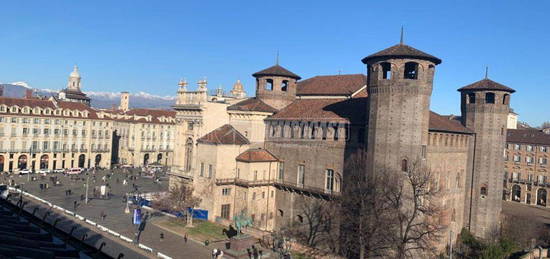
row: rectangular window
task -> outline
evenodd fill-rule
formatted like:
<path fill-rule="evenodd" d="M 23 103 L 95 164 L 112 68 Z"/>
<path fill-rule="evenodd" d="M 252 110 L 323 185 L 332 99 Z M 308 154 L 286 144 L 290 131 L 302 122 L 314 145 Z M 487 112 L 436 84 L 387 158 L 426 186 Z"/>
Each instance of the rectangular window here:
<path fill-rule="evenodd" d="M 547 163 L 547 158 L 541 157 L 539 159 L 539 164 L 544 165 L 548 164 Z"/>
<path fill-rule="evenodd" d="M 305 169 L 305 165 L 298 165 L 297 178 L 297 183 L 299 186 L 303 186 L 304 184 L 304 177 Z"/>
<path fill-rule="evenodd" d="M 254 172 L 254 176 L 253 180 L 256 181 L 257 181 L 258 175 L 258 173 L 256 169 Z"/>
<path fill-rule="evenodd" d="M 514 144 L 514 149 L 516 150 L 520 150 L 520 145 L 518 144 Z"/>
<path fill-rule="evenodd" d="M 512 175 L 512 180 L 514 181 L 518 181 L 519 179 L 519 173 L 515 172 L 513 172 Z"/>
<path fill-rule="evenodd" d="M 533 151 L 533 146 L 531 145 L 527 145 L 526 147 L 526 151 L 531 152 Z"/>
<path fill-rule="evenodd" d="M 427 155 L 427 147 L 426 145 L 422 145 L 421 150 L 421 157 L 424 159 L 426 159 Z"/>
<path fill-rule="evenodd" d="M 334 191 L 334 170 L 331 169 L 327 169 L 326 172 L 326 190 L 330 192 Z"/>
<path fill-rule="evenodd" d="M 225 204 L 221 205 L 221 218 L 228 219 L 230 218 L 230 204 Z"/>
<path fill-rule="evenodd" d="M 529 156 L 526 157 L 526 161 L 529 165 L 530 164 L 533 162 L 533 158 Z"/>
<path fill-rule="evenodd" d="M 213 174 L 213 167 L 210 163 L 209 165 L 208 172 L 208 178 L 211 178 Z"/>
<path fill-rule="evenodd" d="M 284 180 L 284 163 L 282 162 L 280 163 L 279 164 L 279 168 L 278 179 L 280 180 Z"/>
<path fill-rule="evenodd" d="M 203 177 L 204 177 L 204 171 L 205 167 L 204 169 L 204 163 L 201 162 L 200 171 L 200 176 Z"/>
<path fill-rule="evenodd" d="M 520 162 L 521 158 L 519 155 L 514 155 L 514 162 Z"/>
<path fill-rule="evenodd" d="M 538 178 L 538 183 L 540 184 L 544 184 L 545 182 L 545 176 L 541 175 L 539 175 Z"/>
<path fill-rule="evenodd" d="M 222 190 L 222 194 L 223 196 L 227 196 L 230 195 L 231 191 L 231 188 L 223 188 Z"/>

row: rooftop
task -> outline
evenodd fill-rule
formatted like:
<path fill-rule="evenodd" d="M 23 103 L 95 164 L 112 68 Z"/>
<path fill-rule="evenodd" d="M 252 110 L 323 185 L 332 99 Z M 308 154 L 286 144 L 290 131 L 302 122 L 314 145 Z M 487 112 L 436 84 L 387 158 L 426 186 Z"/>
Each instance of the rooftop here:
<path fill-rule="evenodd" d="M 293 78 L 297 80 L 301 79 L 301 77 L 297 75 L 283 67 L 277 64 L 275 65 L 255 73 L 251 75 L 255 77 L 268 76 L 280 76 Z"/>
<path fill-rule="evenodd" d="M 271 153 L 265 149 L 259 148 L 255 148 L 257 149 L 250 149 L 238 155 L 236 158 L 237 161 L 246 162 L 274 162 L 279 161 L 277 157 L 276 157 Z"/>
<path fill-rule="evenodd" d="M 540 130 L 536 129 L 507 129 L 507 142 L 512 143 L 524 144 L 545 145 L 550 145 L 550 134 L 547 134 Z"/>
<path fill-rule="evenodd" d="M 502 91 L 506 91 L 512 93 L 516 92 L 515 91 L 515 90 L 499 83 L 493 81 L 487 78 L 484 79 L 476 82 L 463 87 L 458 89 L 458 91 L 469 91 L 474 90 L 472 91 L 481 90 L 489 90 Z"/>
<path fill-rule="evenodd" d="M 342 95 L 349 96 L 355 93 L 363 87 L 367 86 L 367 77 L 362 74 L 349 74 L 347 75 L 335 75 L 317 76 L 298 82 L 297 89 L 297 95 Z"/>
<path fill-rule="evenodd" d="M 362 59 L 362 62 L 366 64 L 368 62 L 372 60 L 379 60 L 395 58 L 403 58 L 422 59 L 430 61 L 436 64 L 441 64 L 442 60 L 436 57 L 419 50 L 407 45 L 401 43 L 388 48 L 370 55 Z"/>
<path fill-rule="evenodd" d="M 246 137 L 239 132 L 232 126 L 228 124 L 226 124 L 218 128 L 205 135 L 196 141 L 200 143 L 220 145 L 221 144 L 232 145 L 245 145 L 250 143 Z"/>

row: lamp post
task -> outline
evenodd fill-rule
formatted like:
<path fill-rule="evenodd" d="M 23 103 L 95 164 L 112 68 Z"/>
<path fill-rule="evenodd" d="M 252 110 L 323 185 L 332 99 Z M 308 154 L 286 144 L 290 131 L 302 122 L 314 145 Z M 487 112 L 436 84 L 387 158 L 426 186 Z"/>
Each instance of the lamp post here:
<path fill-rule="evenodd" d="M 89 182 L 89 175 L 87 175 L 86 182 L 86 189 L 85 200 L 85 204 L 88 204 L 89 199 L 88 198 Z"/>

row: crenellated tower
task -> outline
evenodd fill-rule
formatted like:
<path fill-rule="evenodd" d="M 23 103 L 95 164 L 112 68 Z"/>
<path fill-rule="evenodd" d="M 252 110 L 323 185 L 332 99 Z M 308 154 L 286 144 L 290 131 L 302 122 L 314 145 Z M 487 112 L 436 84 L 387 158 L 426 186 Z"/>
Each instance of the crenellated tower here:
<path fill-rule="evenodd" d="M 463 125 L 475 132 L 474 141 L 471 142 L 470 151 L 471 156 L 466 181 L 465 218 L 471 232 L 475 235 L 482 238 L 491 238 L 499 230 L 502 196 L 502 173 L 504 169 L 503 152 L 505 146 L 507 131 L 507 117 L 510 111 L 510 96 L 515 90 L 486 78 L 482 80 L 458 89 L 461 94 L 461 108 Z"/>
<path fill-rule="evenodd" d="M 368 121 L 367 144 L 369 171 L 374 172 L 381 167 L 393 170 L 407 170 L 410 165 L 425 158 L 428 141 L 428 132 L 430 97 L 431 97 L 435 66 L 441 63 L 440 59 L 409 46 L 401 43 L 366 57 L 361 61 L 367 65 L 368 75 L 369 117 Z"/>

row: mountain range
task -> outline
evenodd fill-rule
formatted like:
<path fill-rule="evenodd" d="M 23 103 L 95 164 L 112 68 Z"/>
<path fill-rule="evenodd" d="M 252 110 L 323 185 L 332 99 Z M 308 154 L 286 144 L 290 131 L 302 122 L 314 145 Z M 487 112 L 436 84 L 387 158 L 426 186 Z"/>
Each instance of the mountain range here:
<path fill-rule="evenodd" d="M 165 109 L 169 109 L 175 104 L 176 96 L 160 96 L 151 94 L 144 92 L 139 92 L 135 93 L 130 93 L 130 108 L 146 108 Z M 4 89 L 2 96 L 11 97 L 23 98 L 27 89 L 33 90 L 33 96 L 56 96 L 59 91 L 57 90 L 33 88 L 24 82 L 13 82 L 15 83 L 0 84 Z M 85 91 L 84 93 L 91 98 L 91 105 L 95 108 L 103 108 L 105 109 L 119 106 L 120 100 L 120 93 L 108 92 L 101 92 Z"/>

